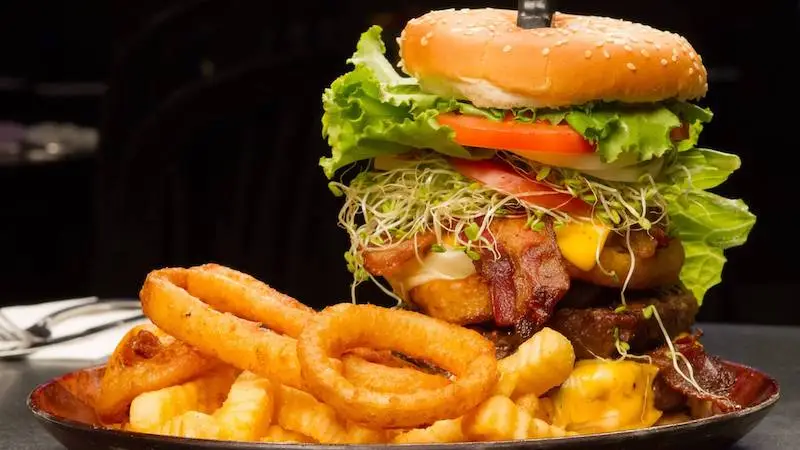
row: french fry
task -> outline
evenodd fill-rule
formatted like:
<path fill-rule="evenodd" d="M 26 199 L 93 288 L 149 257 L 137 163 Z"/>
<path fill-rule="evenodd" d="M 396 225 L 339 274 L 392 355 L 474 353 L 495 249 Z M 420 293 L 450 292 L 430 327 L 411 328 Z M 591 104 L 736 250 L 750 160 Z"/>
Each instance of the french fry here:
<path fill-rule="evenodd" d="M 515 399 L 515 403 L 533 417 L 544 421 L 548 423 L 552 423 L 554 415 L 554 407 L 552 399 L 548 397 L 539 397 L 534 394 L 526 394 Z"/>
<path fill-rule="evenodd" d="M 564 382 L 569 376 L 572 371 L 575 361 L 575 354 L 571 342 L 561 334 L 550 328 L 545 327 L 526 341 L 512 354 L 498 362 L 498 368 L 500 372 L 500 378 L 495 389 L 495 393 L 509 397 L 533 394 L 538 397 Z"/>
<path fill-rule="evenodd" d="M 466 440 L 462 430 L 462 418 L 453 419 L 440 420 L 425 428 L 413 429 L 402 433 L 394 437 L 391 442 L 394 443 L 413 443 L 417 444 L 426 443 L 449 443 L 462 442 Z"/>
<path fill-rule="evenodd" d="M 213 439 L 219 439 L 221 430 L 216 420 L 210 415 L 196 411 L 189 411 L 170 419 L 163 424 L 158 431 L 158 434 L 179 437 L 190 438 Z"/>
<path fill-rule="evenodd" d="M 260 442 L 281 443 L 314 443 L 315 441 L 311 438 L 300 433 L 287 430 L 277 425 L 270 425 L 259 439 Z"/>
<path fill-rule="evenodd" d="M 484 402 L 473 411 L 465 415 L 462 421 L 462 430 L 468 439 L 482 441 L 488 441 L 530 439 L 553 437 L 561 437 L 574 434 L 533 417 L 507 397 L 500 395 L 495 395 Z"/>
<path fill-rule="evenodd" d="M 190 411 L 210 413 L 217 409 L 223 402 L 239 370 L 228 366 L 223 366 L 203 376 L 192 381 L 158 390 L 141 394 L 132 401 L 129 412 L 129 424 L 127 428 L 133 431 L 148 433 L 153 433 L 170 419 Z"/>
<path fill-rule="evenodd" d="M 232 386 L 224 403 L 213 415 L 220 427 L 221 439 L 243 441 L 253 441 L 265 434 L 272 420 L 274 405 L 274 398 L 272 385 L 270 381 L 251 372 L 246 371 L 241 373 Z"/>

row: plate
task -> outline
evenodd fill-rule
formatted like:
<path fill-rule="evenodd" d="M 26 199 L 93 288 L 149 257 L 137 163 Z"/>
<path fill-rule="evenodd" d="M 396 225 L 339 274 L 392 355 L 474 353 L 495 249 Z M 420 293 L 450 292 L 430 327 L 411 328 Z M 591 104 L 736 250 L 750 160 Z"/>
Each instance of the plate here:
<path fill-rule="evenodd" d="M 98 394 L 104 368 L 100 366 L 73 372 L 54 379 L 35 388 L 28 398 L 28 406 L 42 426 L 69 450 L 81 450 L 89 448 L 96 450 L 184 450 L 194 449 L 268 450 L 289 449 L 320 450 L 342 449 L 355 450 L 375 447 L 366 445 L 271 444 L 200 440 L 151 435 L 101 428 L 91 405 Z M 471 450 L 529 449 L 544 450 L 556 449 L 605 450 L 679 450 L 689 448 L 720 449 L 728 448 L 760 423 L 780 398 L 780 388 L 775 379 L 764 374 L 766 379 L 754 405 L 736 412 L 672 425 L 666 425 L 639 430 L 560 438 L 505 442 L 449 444 L 401 445 L 402 449 Z M 747 367 L 738 364 L 725 362 L 735 369 L 740 370 Z"/>

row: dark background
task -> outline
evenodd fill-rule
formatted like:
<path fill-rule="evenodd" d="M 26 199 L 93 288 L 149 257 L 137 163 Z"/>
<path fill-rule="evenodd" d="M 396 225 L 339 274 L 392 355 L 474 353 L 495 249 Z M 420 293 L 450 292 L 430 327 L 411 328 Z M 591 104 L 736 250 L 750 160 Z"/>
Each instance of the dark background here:
<path fill-rule="evenodd" d="M 391 43 L 407 19 L 436 8 L 493 6 L 515 8 L 515 1 L 392 1 L 280 2 L 253 0 L 149 0 L 139 2 L 7 0 L 0 5 L 0 120 L 28 124 L 60 120 L 98 129 L 101 142 L 95 153 L 46 163 L 0 164 L 0 305 L 79 295 L 135 296 L 146 272 L 157 267 L 215 261 L 247 271 L 315 307 L 348 298 L 350 278 L 342 259 L 347 237 L 334 223 L 339 203 L 329 192 L 316 160 L 328 150 L 320 135 L 320 92 L 342 71 L 360 33 L 372 23 L 384 24 L 386 41 Z M 747 246 L 729 251 L 722 283 L 709 293 L 700 318 L 714 321 L 800 324 L 800 316 L 788 313 L 797 299 L 796 259 L 799 251 L 796 216 L 797 78 L 800 4 L 770 0 L 747 8 L 728 1 L 561 0 L 556 7 L 567 12 L 621 17 L 684 34 L 702 55 L 709 72 L 710 93 L 702 103 L 717 114 L 700 139 L 703 145 L 741 155 L 744 167 L 718 192 L 745 199 L 759 218 Z"/>

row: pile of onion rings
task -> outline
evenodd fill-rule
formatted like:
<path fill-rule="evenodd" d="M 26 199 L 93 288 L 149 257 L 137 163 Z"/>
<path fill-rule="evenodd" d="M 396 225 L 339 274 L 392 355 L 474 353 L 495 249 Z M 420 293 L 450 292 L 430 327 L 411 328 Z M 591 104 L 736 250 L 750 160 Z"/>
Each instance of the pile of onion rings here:
<path fill-rule="evenodd" d="M 140 293 L 144 313 L 158 328 L 206 357 L 208 361 L 219 361 L 290 387 L 307 391 L 332 408 L 345 419 L 375 427 L 392 428 L 411 428 L 462 416 L 490 396 L 498 380 L 499 374 L 492 343 L 476 332 L 413 312 L 366 305 L 338 304 L 319 313 L 246 274 L 213 263 L 191 268 L 170 268 L 153 271 L 147 276 Z M 391 352 L 399 352 L 435 365 L 453 375 L 449 378 L 424 372 L 391 356 Z M 396 360 L 394 365 L 383 364 L 388 359 Z"/>

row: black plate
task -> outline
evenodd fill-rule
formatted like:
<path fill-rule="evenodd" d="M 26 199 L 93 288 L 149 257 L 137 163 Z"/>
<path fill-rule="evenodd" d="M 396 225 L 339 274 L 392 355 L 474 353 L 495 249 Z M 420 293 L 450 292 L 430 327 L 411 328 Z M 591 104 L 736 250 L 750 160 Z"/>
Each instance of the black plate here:
<path fill-rule="evenodd" d="M 45 429 L 69 450 L 168 450 L 211 449 L 256 450 L 296 449 L 319 450 L 344 449 L 352 450 L 374 448 L 366 445 L 270 444 L 215 441 L 158 436 L 99 428 L 97 419 L 91 405 L 99 390 L 99 382 L 103 372 L 102 366 L 69 373 L 39 386 L 28 397 L 28 406 Z M 413 449 L 464 450 L 487 449 L 492 450 L 513 449 L 638 450 L 680 450 L 698 448 L 713 450 L 727 448 L 751 431 L 768 413 L 780 397 L 779 384 L 772 378 L 765 375 L 768 381 L 763 385 L 758 404 L 737 412 L 671 425 L 666 425 L 639 430 L 562 438 L 504 442 L 424 445 L 399 445 L 398 447 Z M 732 363 L 726 363 L 741 370 L 744 366 Z"/>

